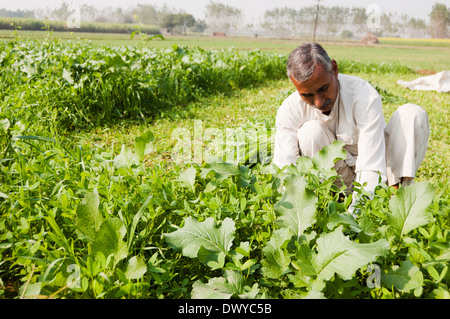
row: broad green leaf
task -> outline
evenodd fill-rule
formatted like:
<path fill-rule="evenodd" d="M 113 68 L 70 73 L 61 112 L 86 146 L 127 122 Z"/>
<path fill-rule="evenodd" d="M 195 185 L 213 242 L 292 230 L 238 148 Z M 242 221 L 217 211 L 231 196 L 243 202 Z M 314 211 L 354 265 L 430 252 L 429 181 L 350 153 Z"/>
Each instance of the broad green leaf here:
<path fill-rule="evenodd" d="M 139 257 L 137 256 L 132 256 L 128 261 L 125 273 L 126 278 L 129 279 L 138 279 L 142 277 L 146 272 L 147 270 L 147 266 L 145 262 Z"/>
<path fill-rule="evenodd" d="M 218 254 L 221 252 L 226 255 L 231 247 L 234 238 L 235 226 L 234 221 L 229 218 L 224 219 L 218 229 L 214 220 L 211 216 L 201 223 L 190 217 L 184 220 L 184 226 L 173 232 L 164 234 L 167 243 L 177 250 L 182 250 L 183 255 L 187 257 L 194 258 L 196 257 L 201 247 L 209 251 L 213 254 Z"/>
<path fill-rule="evenodd" d="M 73 84 L 74 82 L 74 80 L 73 79 L 70 71 L 64 68 L 63 71 L 62 78 L 66 80 L 69 84 Z"/>
<path fill-rule="evenodd" d="M 234 296 L 243 299 L 254 299 L 260 291 L 256 286 L 246 288 L 242 275 L 238 271 L 226 270 L 223 277 L 213 278 L 208 281 L 208 283 L 203 283 L 200 281 L 196 281 L 193 285 L 191 295 L 192 299 L 229 299 Z"/>
<path fill-rule="evenodd" d="M 442 286 L 440 284 L 440 286 L 432 291 L 430 295 L 431 298 L 434 299 L 450 299 L 450 291 Z"/>
<path fill-rule="evenodd" d="M 333 212 L 330 216 L 327 224 L 327 228 L 331 230 L 340 225 L 349 225 L 352 230 L 356 232 L 361 232 L 362 230 L 360 226 L 356 221 L 352 215 L 348 213 L 343 213 Z"/>
<path fill-rule="evenodd" d="M 19 293 L 22 298 L 29 299 L 27 298 L 33 299 L 38 298 L 39 294 L 40 296 L 42 286 L 42 282 L 29 283 L 27 282 L 20 287 L 19 292 Z"/>
<path fill-rule="evenodd" d="M 292 261 L 293 266 L 299 270 L 304 274 L 308 276 L 310 276 L 317 275 L 313 265 L 312 262 L 312 252 L 310 247 L 305 243 L 301 244 L 297 244 L 299 245 L 295 255 L 296 259 Z"/>
<path fill-rule="evenodd" d="M 287 275 L 289 279 L 294 285 L 297 288 L 301 288 L 303 287 L 310 288 L 312 279 L 311 278 L 300 271 L 297 271 L 293 274 L 289 274 Z"/>
<path fill-rule="evenodd" d="M 187 188 L 193 192 L 195 192 L 195 182 L 196 174 L 197 172 L 195 168 L 191 167 L 188 168 L 188 169 L 181 173 L 180 174 L 178 179 L 181 183 L 183 187 Z"/>
<path fill-rule="evenodd" d="M 246 257 L 250 257 L 250 245 L 248 241 L 244 242 L 241 242 L 239 247 L 238 247 L 235 249 L 236 253 L 240 255 L 240 257 L 239 259 L 245 256 Z"/>
<path fill-rule="evenodd" d="M 387 217 L 388 224 L 392 226 L 401 237 L 412 230 L 420 226 L 427 224 L 432 221 L 433 218 L 431 213 L 427 211 L 428 206 L 431 204 L 435 196 L 435 192 L 433 186 L 428 182 L 419 182 L 406 187 L 400 188 L 395 195 L 390 200 L 389 204 L 390 212 Z"/>
<path fill-rule="evenodd" d="M 339 141 L 334 141 L 333 144 L 326 146 L 319 151 L 312 159 L 314 166 L 319 170 L 328 170 L 334 167 L 335 163 L 339 160 L 344 160 L 347 158 L 347 154 L 343 147 L 345 142 Z"/>
<path fill-rule="evenodd" d="M 126 243 L 122 240 L 126 233 L 126 229 L 120 218 L 114 217 L 104 221 L 101 225 L 99 230 L 96 233 L 95 238 L 92 245 L 92 251 L 95 256 L 99 251 L 106 257 L 113 255 L 116 262 L 126 257 L 128 252 Z"/>
<path fill-rule="evenodd" d="M 282 200 L 274 206 L 274 210 L 280 215 L 275 222 L 281 226 L 290 228 L 297 237 L 300 237 L 306 229 L 312 225 L 316 221 L 315 217 L 316 207 L 318 200 L 314 192 L 306 188 L 308 183 L 305 177 L 296 175 L 288 176 L 285 181 L 286 193 Z"/>
<path fill-rule="evenodd" d="M 103 217 L 99 209 L 99 205 L 100 201 L 98 192 L 95 188 L 92 193 L 88 193 L 84 198 L 79 204 L 76 211 L 76 224 L 78 237 L 81 239 L 86 239 L 90 241 L 93 241 L 103 221 Z"/>
<path fill-rule="evenodd" d="M 117 169 L 129 169 L 134 165 L 139 165 L 139 161 L 133 153 L 129 149 L 124 146 L 126 145 L 122 145 L 121 153 L 115 157 L 113 161 L 114 165 Z"/>
<path fill-rule="evenodd" d="M 313 163 L 311 159 L 311 158 L 305 156 L 301 156 L 296 160 L 296 164 L 295 165 L 298 171 L 301 172 L 307 173 L 310 172 L 313 167 Z"/>
<path fill-rule="evenodd" d="M 25 135 L 23 136 L 14 136 L 13 139 L 15 140 L 19 139 L 28 140 L 33 140 L 44 141 L 57 143 L 56 142 L 54 139 L 46 137 L 40 136 L 29 135 Z"/>
<path fill-rule="evenodd" d="M 339 226 L 334 232 L 322 234 L 317 241 L 317 254 L 313 256 L 312 261 L 317 274 L 317 279 L 326 281 L 330 280 L 335 273 L 345 280 L 350 280 L 358 269 L 370 263 L 375 261 L 378 256 L 384 256 L 389 250 L 389 245 L 385 239 L 381 239 L 374 243 L 362 244 L 352 241 L 342 233 L 343 226 Z"/>
<path fill-rule="evenodd" d="M 208 175 L 208 173 L 212 171 L 215 172 L 215 178 L 221 181 L 229 177 L 230 176 L 239 175 L 240 173 L 239 167 L 230 163 L 209 163 L 205 165 L 200 174 L 201 177 L 204 178 Z"/>
<path fill-rule="evenodd" d="M 402 292 L 409 292 L 413 290 L 417 290 L 419 291 L 423 284 L 423 275 L 419 268 L 413 264 L 408 260 L 406 260 L 401 263 L 400 267 L 396 266 L 389 270 L 387 274 L 382 274 L 381 279 L 384 283 L 390 287 L 394 287 Z"/>
<path fill-rule="evenodd" d="M 210 250 L 208 250 L 202 246 L 201 246 L 197 254 L 197 256 L 201 262 L 208 266 L 213 270 L 219 269 L 223 268 L 223 267 L 225 263 L 225 253 L 221 252 L 212 254 Z"/>
<path fill-rule="evenodd" d="M 291 260 L 288 252 L 284 249 L 282 247 L 285 243 L 291 239 L 292 235 L 291 231 L 287 228 L 283 228 L 281 229 L 275 230 L 271 238 L 268 242 L 266 246 L 262 250 L 265 257 L 261 262 L 262 266 L 262 271 L 263 275 L 269 278 L 276 279 L 290 271 L 289 267 Z"/>
<path fill-rule="evenodd" d="M 153 150 L 153 146 L 154 136 L 152 132 L 148 131 L 135 138 L 135 143 L 134 141 L 135 149 L 135 153 L 139 160 L 143 160 L 144 156 L 152 152 Z"/>
<path fill-rule="evenodd" d="M 0 130 L 1 128 L 0 132 L 6 133 L 8 129 L 10 126 L 10 121 L 6 118 L 1 120 L 0 121 Z"/>

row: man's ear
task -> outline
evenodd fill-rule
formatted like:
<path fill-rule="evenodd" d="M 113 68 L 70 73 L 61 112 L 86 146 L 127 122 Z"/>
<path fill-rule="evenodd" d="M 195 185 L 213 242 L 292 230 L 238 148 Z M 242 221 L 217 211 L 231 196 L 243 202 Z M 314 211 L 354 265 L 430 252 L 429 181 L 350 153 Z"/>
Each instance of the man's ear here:
<path fill-rule="evenodd" d="M 332 71 L 336 78 L 338 76 L 339 70 L 338 72 L 338 67 L 337 63 L 334 59 L 331 61 L 332 67 Z"/>

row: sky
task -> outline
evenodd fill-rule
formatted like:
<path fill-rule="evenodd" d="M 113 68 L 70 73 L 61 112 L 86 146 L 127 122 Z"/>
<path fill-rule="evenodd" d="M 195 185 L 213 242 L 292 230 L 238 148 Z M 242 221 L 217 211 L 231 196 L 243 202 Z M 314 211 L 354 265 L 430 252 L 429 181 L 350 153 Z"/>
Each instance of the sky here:
<path fill-rule="evenodd" d="M 383 12 L 390 12 L 402 14 L 406 14 L 411 17 L 419 18 L 428 20 L 431 9 L 434 3 L 439 2 L 445 4 L 450 8 L 450 0 L 320 0 L 320 4 L 326 6 L 363 7 L 367 7 L 372 4 L 377 4 Z M 204 19 L 205 7 L 211 0 L 89 0 L 65 0 L 70 4 L 76 5 L 86 3 L 94 6 L 98 8 L 107 7 L 118 7 L 127 8 L 139 3 L 156 5 L 158 7 L 165 3 L 171 8 L 182 9 L 186 12 L 192 14 L 197 18 Z M 318 0 L 218 0 L 214 2 L 219 2 L 242 10 L 248 22 L 255 19 L 262 17 L 265 11 L 277 7 L 285 7 L 300 8 L 306 6 L 316 5 Z M 55 8 L 60 6 L 63 0 L 16 0 L 12 1 L 0 0 L 0 8 L 10 9 L 8 10 L 25 9 L 32 10 L 45 7 Z"/>

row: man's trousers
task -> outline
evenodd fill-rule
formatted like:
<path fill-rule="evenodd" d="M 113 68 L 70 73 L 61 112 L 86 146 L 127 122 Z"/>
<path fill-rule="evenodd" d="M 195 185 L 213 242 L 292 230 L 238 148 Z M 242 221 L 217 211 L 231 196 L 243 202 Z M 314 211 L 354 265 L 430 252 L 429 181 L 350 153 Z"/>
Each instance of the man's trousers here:
<path fill-rule="evenodd" d="M 405 184 L 413 180 L 419 167 L 424 159 L 427 148 L 430 130 L 429 127 L 428 115 L 420 106 L 413 104 L 405 104 L 397 109 L 392 116 L 385 130 L 386 158 L 386 182 L 390 186 L 400 183 Z M 312 120 L 304 123 L 297 133 L 297 137 L 300 150 L 300 155 L 305 156 L 312 157 L 325 146 L 330 144 L 336 140 L 335 133 L 330 130 L 324 123 L 318 120 Z M 356 162 L 357 155 L 353 156 L 347 150 L 347 156 L 356 158 L 352 161 L 347 161 L 339 160 L 335 166 L 337 173 L 341 176 L 343 181 L 347 187 L 347 192 L 352 190 L 352 184 L 356 179 L 358 174 L 355 171 L 355 166 L 348 165 L 347 162 Z"/>

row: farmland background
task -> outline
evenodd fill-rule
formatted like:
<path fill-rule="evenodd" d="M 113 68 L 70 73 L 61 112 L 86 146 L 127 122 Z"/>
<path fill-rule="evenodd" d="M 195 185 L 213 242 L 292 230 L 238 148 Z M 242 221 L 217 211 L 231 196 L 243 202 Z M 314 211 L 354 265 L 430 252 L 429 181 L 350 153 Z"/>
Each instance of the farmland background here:
<path fill-rule="evenodd" d="M 152 38 L 155 29 L 146 29 L 135 19 L 130 30 L 111 33 L 54 31 L 48 25 L 41 31 L 18 28 L 18 21 L 1 31 L 0 134 L 0 298 L 192 298 L 221 280 L 226 283 L 237 278 L 242 284 L 240 290 L 223 293 L 234 297 L 299 298 L 307 296 L 337 298 L 448 298 L 449 224 L 449 93 L 411 91 L 396 84 L 397 80 L 408 80 L 450 69 L 450 43 L 448 39 L 418 38 L 378 37 L 380 44 L 361 44 L 358 37 L 347 38 L 323 32 L 317 39 L 338 63 L 340 72 L 355 75 L 369 81 L 382 96 L 386 122 L 398 106 L 409 102 L 421 105 L 429 114 L 431 133 L 427 154 L 415 182 L 430 182 L 435 192 L 427 212 L 434 218 L 407 234 L 397 234 L 384 214 L 390 210 L 391 188 L 364 206 L 359 224 L 336 222 L 336 214 L 346 214 L 349 202 L 332 196 L 326 180 L 321 187 L 317 211 L 329 213 L 306 235 L 310 249 L 316 246 L 314 237 L 341 230 L 327 225 L 344 225 L 346 236 L 359 243 L 376 244 L 380 238 L 390 242 L 390 254 L 378 260 L 386 277 L 382 288 L 369 289 L 365 286 L 366 268 L 359 270 L 347 282 L 337 274 L 314 290 L 289 276 L 303 269 L 288 243 L 275 247 L 282 235 L 275 222 L 280 213 L 273 208 L 284 198 L 277 180 L 257 165 L 210 167 L 204 160 L 196 161 L 194 147 L 206 148 L 208 140 L 197 141 L 196 128 L 221 132 L 264 128 L 273 133 L 277 109 L 294 88 L 286 77 L 284 68 L 287 54 L 302 42 L 311 41 L 311 34 L 270 36 L 238 34 L 216 37 L 210 35 L 165 33 L 163 37 Z M 187 225 L 205 227 L 211 217 L 224 229 L 227 217 L 237 223 L 233 248 L 211 255 L 204 245 L 193 257 L 167 235 Z M 181 138 L 176 132 L 182 132 L 192 149 L 186 161 L 177 162 L 174 152 Z M 402 276 L 396 269 L 408 270 L 409 286 L 388 285 L 390 275 Z M 273 253 L 273 261 L 288 260 L 287 266 L 270 264 Z"/>

